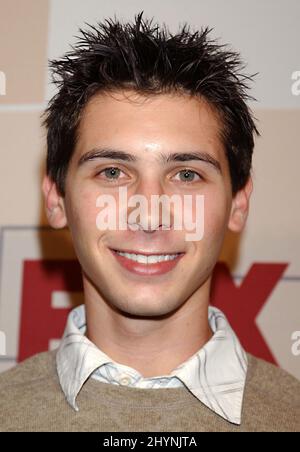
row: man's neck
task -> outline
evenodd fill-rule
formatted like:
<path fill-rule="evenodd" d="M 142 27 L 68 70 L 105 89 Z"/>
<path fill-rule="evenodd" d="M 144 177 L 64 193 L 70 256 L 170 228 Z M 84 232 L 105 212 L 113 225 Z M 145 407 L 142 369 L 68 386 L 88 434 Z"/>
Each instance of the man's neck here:
<path fill-rule="evenodd" d="M 210 280 L 191 296 L 179 309 L 167 316 L 155 317 L 140 317 L 128 315 L 112 308 L 109 304 L 104 301 L 90 282 L 84 280 L 84 287 L 87 323 L 87 337 L 102 351 L 116 362 L 134 368 L 144 377 L 152 377 L 166 375 L 188 359 L 207 343 L 213 334 L 210 328 L 208 320 L 209 288 Z"/>

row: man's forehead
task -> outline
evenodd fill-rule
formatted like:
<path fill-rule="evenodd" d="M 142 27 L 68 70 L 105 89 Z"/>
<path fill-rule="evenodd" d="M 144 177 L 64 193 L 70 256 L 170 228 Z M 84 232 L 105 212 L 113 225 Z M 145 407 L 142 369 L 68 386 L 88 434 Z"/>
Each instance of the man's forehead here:
<path fill-rule="evenodd" d="M 150 154 L 170 152 L 173 148 L 174 152 L 178 152 L 199 147 L 210 147 L 213 154 L 217 157 L 219 146 L 222 150 L 223 144 L 221 138 L 222 125 L 218 114 L 206 101 L 193 99 L 194 104 L 189 116 L 183 113 L 182 106 L 186 104 L 182 101 L 179 109 L 167 107 L 164 112 L 161 108 L 153 108 L 149 114 L 143 115 L 143 107 L 137 113 L 127 109 L 131 102 L 122 111 L 121 104 L 127 102 L 126 96 L 131 96 L 136 99 L 137 94 L 133 92 L 114 92 L 110 93 L 99 93 L 90 100 L 82 113 L 80 122 L 77 132 L 78 143 L 83 151 L 103 144 L 115 147 L 132 148 L 133 152 Z M 159 99 L 161 107 L 170 101 L 170 97 L 165 94 L 159 94 L 153 99 Z M 110 104 L 114 101 L 115 95 L 117 100 L 115 104 Z M 175 95 L 171 94 L 171 101 Z M 186 98 L 191 101 L 191 96 Z"/>
<path fill-rule="evenodd" d="M 146 143 L 144 147 L 144 150 L 150 152 L 156 152 L 156 154 L 159 150 L 161 153 L 161 145 L 159 143 L 153 142 L 149 142 L 151 143 Z"/>

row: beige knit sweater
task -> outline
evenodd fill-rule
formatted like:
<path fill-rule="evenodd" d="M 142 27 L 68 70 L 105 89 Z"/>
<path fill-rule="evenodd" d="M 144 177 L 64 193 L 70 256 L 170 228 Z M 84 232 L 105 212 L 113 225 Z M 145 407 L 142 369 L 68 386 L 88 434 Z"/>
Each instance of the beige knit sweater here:
<path fill-rule="evenodd" d="M 60 387 L 55 367 L 55 352 L 48 352 L 34 356 L 8 371 L 0 374 L 0 431 L 87 431 L 110 432 L 202 432 L 213 431 L 217 432 L 300 431 L 300 382 L 285 372 L 248 354 L 249 364 L 244 400 L 241 427 L 231 424 L 215 414 L 198 400 L 185 388 L 139 389 L 102 383 L 90 378 L 83 387 L 77 399 L 80 412 L 75 412 L 68 404 Z"/>

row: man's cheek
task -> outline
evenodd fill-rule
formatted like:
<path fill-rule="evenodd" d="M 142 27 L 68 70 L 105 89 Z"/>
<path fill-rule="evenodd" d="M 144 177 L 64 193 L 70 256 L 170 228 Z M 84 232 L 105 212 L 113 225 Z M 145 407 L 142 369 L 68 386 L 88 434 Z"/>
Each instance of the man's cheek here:
<path fill-rule="evenodd" d="M 83 193 L 79 196 L 73 198 L 71 207 L 70 212 L 72 221 L 78 228 L 83 229 L 89 229 L 96 228 L 96 221 L 98 210 L 96 204 L 96 197 L 89 195 Z"/>
<path fill-rule="evenodd" d="M 205 210 L 204 219 L 204 238 L 216 239 L 222 236 L 225 228 L 226 218 L 226 213 L 222 207 L 222 205 L 217 203 L 212 203 L 207 205 Z"/>

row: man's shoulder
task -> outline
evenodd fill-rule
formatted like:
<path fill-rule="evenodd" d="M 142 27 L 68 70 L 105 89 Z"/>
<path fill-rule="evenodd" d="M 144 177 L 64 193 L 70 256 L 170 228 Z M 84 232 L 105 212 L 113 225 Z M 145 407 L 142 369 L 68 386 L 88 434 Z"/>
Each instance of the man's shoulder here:
<path fill-rule="evenodd" d="M 257 358 L 248 353 L 248 369 L 244 396 L 242 417 L 244 428 L 248 431 L 268 431 L 277 432 L 281 431 L 288 432 L 300 431 L 300 382 L 294 377 L 284 370 L 277 367 L 261 359 Z"/>
<path fill-rule="evenodd" d="M 34 431 L 39 427 L 46 429 L 49 427 L 66 403 L 63 393 L 60 388 L 56 367 L 56 352 L 52 351 L 38 354 L 24 361 L 13 368 L 5 372 L 0 374 L 0 398 L 1 402 L 0 417 L 0 431 Z"/>
<path fill-rule="evenodd" d="M 37 354 L 29 358 L 12 368 L 4 372 L 0 373 L 0 394 L 10 388 L 16 388 L 20 385 L 24 387 L 40 380 L 51 379 L 55 374 L 55 361 L 56 351 L 50 351 Z"/>
<path fill-rule="evenodd" d="M 246 423 L 251 431 L 300 431 L 300 382 L 294 377 L 284 370 L 274 365 L 248 354 L 249 365 L 245 391 L 244 406 L 243 410 Z"/>
<path fill-rule="evenodd" d="M 300 381 L 284 370 L 272 364 L 250 354 L 248 354 L 249 368 L 248 384 L 254 389 L 255 387 L 260 393 L 264 393 L 278 400 L 282 400 L 300 407 Z"/>

